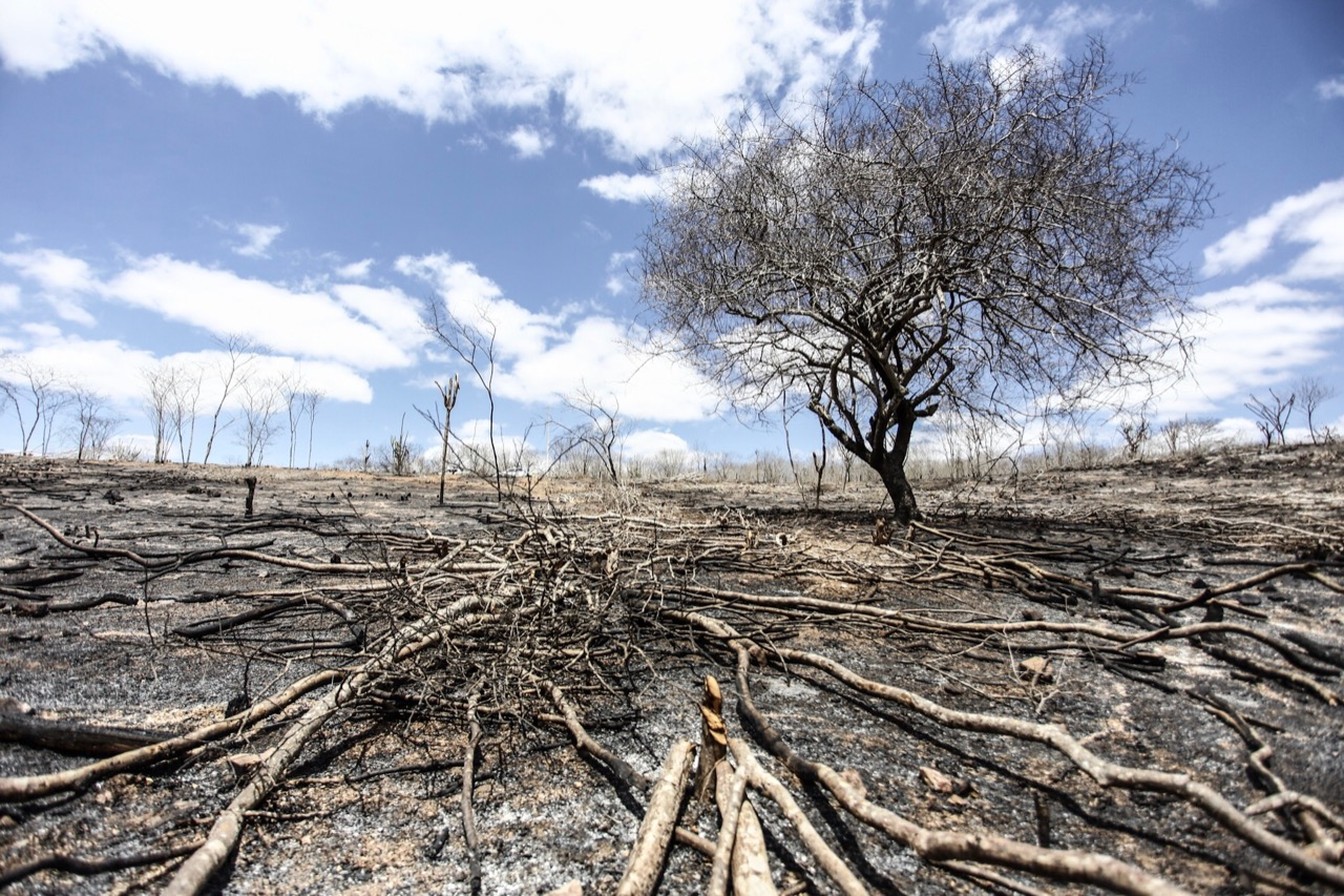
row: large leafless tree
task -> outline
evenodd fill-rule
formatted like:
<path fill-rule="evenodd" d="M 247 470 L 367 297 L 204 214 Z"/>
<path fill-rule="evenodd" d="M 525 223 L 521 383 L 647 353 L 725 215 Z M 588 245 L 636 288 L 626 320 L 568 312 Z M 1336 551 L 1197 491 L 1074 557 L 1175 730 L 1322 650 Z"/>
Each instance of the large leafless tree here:
<path fill-rule="evenodd" d="M 1174 142 L 1148 144 L 1129 135 L 1105 109 L 1108 100 L 1128 90 L 1131 79 L 1115 76 L 1099 43 L 1076 60 L 1056 61 L 1031 49 L 962 65 L 933 56 L 926 80 L 894 84 L 862 80 L 838 80 L 807 109 L 785 108 L 729 123 L 673 172 L 642 246 L 645 299 L 677 342 L 740 400 L 793 402 L 811 410 L 840 445 L 878 471 L 902 520 L 917 513 L 904 466 L 916 422 L 940 409 L 1019 420 L 1042 396 L 1093 393 L 1151 379 L 1182 354 L 1189 274 L 1174 256 L 1181 232 L 1206 216 L 1210 186 L 1206 169 L 1182 159 Z"/>

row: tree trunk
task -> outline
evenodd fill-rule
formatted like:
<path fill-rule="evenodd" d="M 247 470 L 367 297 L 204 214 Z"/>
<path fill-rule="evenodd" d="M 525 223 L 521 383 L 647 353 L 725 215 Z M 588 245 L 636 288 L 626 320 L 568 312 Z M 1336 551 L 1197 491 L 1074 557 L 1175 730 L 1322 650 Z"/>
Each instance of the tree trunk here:
<path fill-rule="evenodd" d="M 877 470 L 892 501 L 894 518 L 898 525 L 904 527 L 920 517 L 913 490 L 905 473 L 903 464 L 889 454 L 885 459 L 885 465 Z"/>
<path fill-rule="evenodd" d="M 919 516 L 913 491 L 904 470 L 915 422 L 919 416 L 914 405 L 903 397 L 896 408 L 896 432 L 891 448 L 887 450 L 875 450 L 872 464 L 879 474 L 892 500 L 894 517 L 899 526 L 907 526 Z M 870 437 L 874 446 L 884 446 L 886 434 L 874 432 Z"/>

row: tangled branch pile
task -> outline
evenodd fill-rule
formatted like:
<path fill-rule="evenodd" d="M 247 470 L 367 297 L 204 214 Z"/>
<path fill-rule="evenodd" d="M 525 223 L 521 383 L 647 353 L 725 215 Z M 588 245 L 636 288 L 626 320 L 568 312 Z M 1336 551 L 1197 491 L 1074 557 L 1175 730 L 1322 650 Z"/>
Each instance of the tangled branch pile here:
<path fill-rule="evenodd" d="M 89 504 L 7 489 L 2 585 L 18 659 L 38 641 L 22 631 L 107 610 L 143 619 L 141 649 L 161 658 L 209 656 L 228 663 L 230 704 L 177 731 L 143 730 L 26 714 L 11 704 L 0 716 L 5 739 L 31 745 L 0 752 L 0 885 L 38 891 L 79 879 L 194 894 L 267 859 L 267 844 L 307 814 L 321 815 L 314 781 L 359 791 L 386 775 L 454 777 L 457 815 L 425 827 L 419 863 L 457 862 L 462 888 L 500 892 L 501 831 L 477 820 L 538 762 L 555 761 L 560 734 L 587 763 L 588 788 L 611 787 L 632 810 L 600 850 L 587 846 L 567 892 L 833 892 L 995 890 L 1027 893 L 1068 881 L 1131 894 L 1230 888 L 1294 893 L 1344 887 L 1344 814 L 1338 752 L 1340 647 L 1338 553 L 1267 558 L 1224 523 L 1140 533 L 1123 525 L 918 525 L 891 544 L 856 515 L 790 522 L 733 509 L 693 512 L 651 502 L 600 513 L 526 502 L 507 510 L 466 502 L 440 510 L 433 526 L 381 525 L 335 497 L 241 522 L 230 514 L 169 516 L 157 532 L 94 525 Z M 411 752 L 371 771 L 375 732 L 390 731 L 409 745 L 435 735 L 434 762 L 415 763 Z M 119 814 L 127 832 L 118 844 L 88 843 L 89 818 Z M 115 796 L 160 794 L 164 806 L 138 822 Z M 1191 579 L 1190 559 L 1212 554 L 1221 583 Z M 30 747 L 46 743 L 109 756 L 65 761 Z M 215 791 L 172 803 L 207 768 Z M 0 683 L 15 692 L 27 666 Z M 256 694 L 260 668 L 272 679 Z"/>

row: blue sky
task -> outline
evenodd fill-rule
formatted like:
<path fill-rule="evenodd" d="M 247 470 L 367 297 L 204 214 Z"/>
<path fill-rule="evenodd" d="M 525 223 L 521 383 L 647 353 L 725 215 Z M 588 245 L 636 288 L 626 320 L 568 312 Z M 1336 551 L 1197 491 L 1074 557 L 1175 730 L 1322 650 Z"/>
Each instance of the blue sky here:
<path fill-rule="evenodd" d="M 1133 94 L 1112 107 L 1132 132 L 1153 141 L 1179 134 L 1185 155 L 1214 168 L 1215 215 L 1186 241 L 1185 258 L 1203 277 L 1194 297 L 1204 316 L 1190 376 L 1151 407 L 1155 421 L 1193 413 L 1249 428 L 1244 400 L 1313 375 L 1344 392 L 1344 10 L 1335 0 L 1161 0 L 1074 4 L 1025 0 L 685 0 L 670 9 L 620 0 L 565 3 L 247 2 L 150 3 L 139 0 L 6 0 L 0 7 L 0 342 L 6 369 L 45 369 L 103 395 L 124 439 L 145 441 L 146 370 L 198 371 L 205 413 L 217 388 L 221 340 L 241 335 L 255 347 L 248 373 L 255 385 L 285 377 L 321 394 L 312 459 L 328 463 L 383 443 L 405 423 L 424 446 L 433 442 L 413 407 L 431 407 L 454 362 L 417 324 L 421 303 L 436 302 L 496 324 L 498 426 L 501 436 L 544 445 L 545 421 L 566 418 L 564 398 L 591 394 L 621 416 L 630 454 L 668 449 L 739 454 L 779 446 L 779 433 L 742 425 L 689 368 L 645 351 L 656 335 L 641 328 L 631 254 L 647 221 L 648 171 L 744 102 L 803 95 L 840 71 L 864 71 L 889 81 L 921 77 L 931 48 L 958 60 L 1029 42 L 1061 56 L 1103 38 L 1117 70 L 1142 76 Z M 485 398 L 465 375 L 454 429 L 482 433 Z M 19 448 L 13 407 L 0 416 L 0 451 Z M 230 429 L 212 459 L 239 460 L 243 449 Z M 1319 421 L 1344 426 L 1344 395 L 1324 406 Z M 266 457 L 283 463 L 289 437 L 282 432 Z"/>

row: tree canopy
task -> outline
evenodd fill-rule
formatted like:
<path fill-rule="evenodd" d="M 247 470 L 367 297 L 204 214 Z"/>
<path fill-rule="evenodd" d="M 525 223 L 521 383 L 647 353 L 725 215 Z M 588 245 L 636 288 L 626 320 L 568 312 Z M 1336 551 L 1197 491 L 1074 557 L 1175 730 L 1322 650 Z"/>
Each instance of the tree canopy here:
<path fill-rule="evenodd" d="M 962 414 L 1029 415 L 1040 399 L 1151 381 L 1183 356 L 1190 275 L 1174 256 L 1182 232 L 1206 216 L 1211 186 L 1206 168 L 1182 159 L 1174 139 L 1151 145 L 1131 136 L 1104 107 L 1133 81 L 1113 75 L 1103 46 L 1094 43 L 1083 57 L 1059 62 L 1030 48 L 965 64 L 932 57 L 924 81 L 893 83 L 841 78 L 805 108 L 783 107 L 733 120 L 671 170 L 641 248 L 644 297 L 661 324 L 698 363 L 742 402 L 792 402 L 812 410 L 839 444 L 879 472 L 903 521 L 917 512 L 904 469 L 914 425 L 943 407 Z"/>

